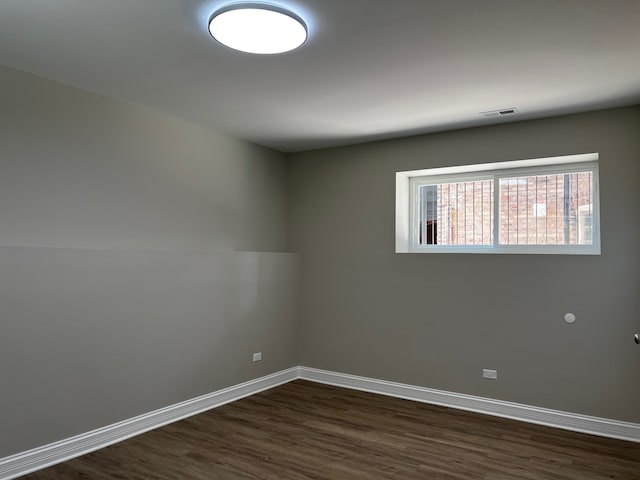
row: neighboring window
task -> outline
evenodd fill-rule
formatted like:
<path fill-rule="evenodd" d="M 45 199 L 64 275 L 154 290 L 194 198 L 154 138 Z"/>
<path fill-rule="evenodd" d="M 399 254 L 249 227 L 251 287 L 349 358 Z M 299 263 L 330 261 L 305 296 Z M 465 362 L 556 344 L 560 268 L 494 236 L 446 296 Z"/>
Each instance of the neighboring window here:
<path fill-rule="evenodd" d="M 564 157 L 433 169 L 397 173 L 397 218 L 396 226 L 397 252 L 539 253 L 600 254 L 599 229 L 598 174 L 597 153 Z"/>

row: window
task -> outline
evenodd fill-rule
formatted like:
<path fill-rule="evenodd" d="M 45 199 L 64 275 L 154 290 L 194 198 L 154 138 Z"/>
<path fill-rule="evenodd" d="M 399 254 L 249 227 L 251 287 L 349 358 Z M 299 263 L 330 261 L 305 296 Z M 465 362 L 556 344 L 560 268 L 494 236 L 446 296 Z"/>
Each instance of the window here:
<path fill-rule="evenodd" d="M 600 254 L 598 184 L 598 153 L 561 157 L 432 169 L 397 173 L 396 218 L 396 252 L 526 253 Z"/>

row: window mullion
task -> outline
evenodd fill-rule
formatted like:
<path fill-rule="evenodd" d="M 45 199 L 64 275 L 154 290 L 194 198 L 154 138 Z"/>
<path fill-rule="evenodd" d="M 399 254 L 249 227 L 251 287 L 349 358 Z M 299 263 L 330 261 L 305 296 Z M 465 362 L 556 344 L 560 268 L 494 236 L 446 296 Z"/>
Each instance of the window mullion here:
<path fill-rule="evenodd" d="M 421 216 L 420 193 L 420 186 L 414 183 L 413 186 L 412 197 L 414 214 L 413 212 L 414 225 L 413 223 L 412 241 L 415 246 L 419 246 L 420 244 L 419 240 L 420 236 L 421 222 L 422 221 Z"/>

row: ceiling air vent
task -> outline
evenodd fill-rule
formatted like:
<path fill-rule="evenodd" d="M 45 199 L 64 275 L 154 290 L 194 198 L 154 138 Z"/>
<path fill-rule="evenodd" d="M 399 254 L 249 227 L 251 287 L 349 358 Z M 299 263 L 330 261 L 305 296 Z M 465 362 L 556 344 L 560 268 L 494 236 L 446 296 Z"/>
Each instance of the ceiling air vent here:
<path fill-rule="evenodd" d="M 489 117 L 496 117 L 510 115 L 518 113 L 518 112 L 517 108 L 504 108 L 506 109 L 502 109 L 490 111 L 480 112 L 480 116 L 481 115 L 488 118 Z"/>

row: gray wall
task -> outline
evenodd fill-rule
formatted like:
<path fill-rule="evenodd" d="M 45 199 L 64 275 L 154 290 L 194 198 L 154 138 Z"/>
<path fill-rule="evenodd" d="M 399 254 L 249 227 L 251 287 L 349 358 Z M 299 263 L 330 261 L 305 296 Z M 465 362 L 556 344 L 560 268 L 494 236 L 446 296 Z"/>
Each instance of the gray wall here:
<path fill-rule="evenodd" d="M 640 219 L 640 108 L 628 108 L 291 155 L 286 162 L 281 154 L 172 118 L 0 66 L 0 426 L 0 457 L 58 440 L 300 363 L 310 366 L 636 422 L 640 421 L 640 360 L 630 335 L 640 328 L 638 295 Z M 602 256 L 402 255 L 394 253 L 394 173 L 399 170 L 588 152 L 601 153 Z M 482 381 L 482 367 L 499 369 L 498 382 Z M 570 327 L 561 321 L 564 312 L 575 311 L 578 322 Z M 298 294 L 298 255 L 286 253 L 290 248 L 301 253 L 301 276 Z M 265 360 L 253 365 L 250 353 L 262 350 Z"/>
<path fill-rule="evenodd" d="M 299 346 L 303 365 L 603 417 L 640 422 L 640 348 L 633 343 L 632 334 L 640 329 L 640 221 L 640 108 L 636 107 L 437 134 L 291 155 L 288 159 L 290 248 L 299 253 L 302 265 Z M 394 197 L 395 171 L 561 155 L 600 152 L 602 256 L 430 254 L 394 254 Z M 482 380 L 482 368 L 498 369 L 499 381 Z M 562 322 L 565 312 L 576 312 L 577 322 L 572 326 Z"/>
<path fill-rule="evenodd" d="M 283 155 L 184 122 L 0 66 L 0 385 L 0 457 L 58 440 L 297 364 L 293 344 L 296 273 L 296 257 L 286 251 L 285 168 Z M 252 364 L 251 352 L 263 351 L 263 362 Z"/>

